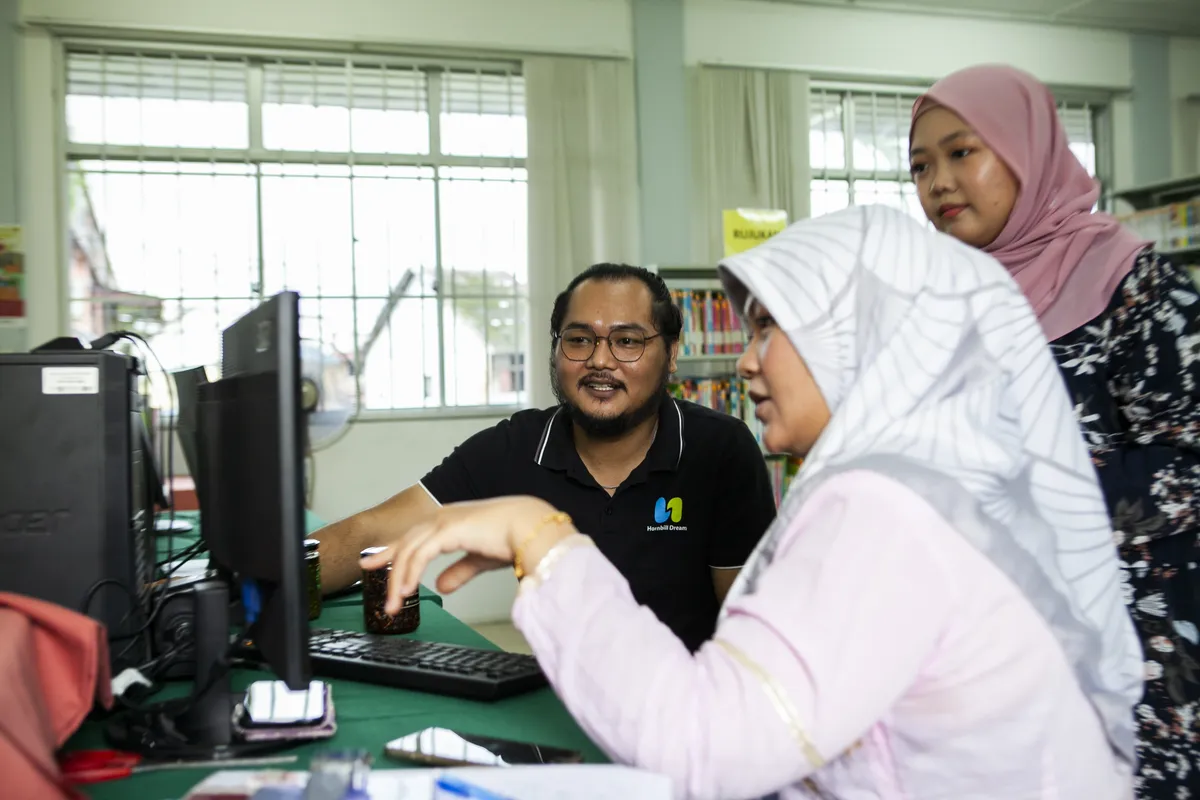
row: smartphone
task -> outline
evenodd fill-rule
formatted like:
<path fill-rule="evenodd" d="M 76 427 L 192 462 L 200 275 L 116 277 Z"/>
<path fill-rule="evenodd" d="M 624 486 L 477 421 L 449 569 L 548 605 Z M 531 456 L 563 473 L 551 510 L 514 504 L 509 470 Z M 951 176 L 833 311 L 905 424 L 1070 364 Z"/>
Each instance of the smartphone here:
<path fill-rule="evenodd" d="M 243 713 L 240 722 L 245 728 L 299 726 L 311 725 L 321 721 L 325 716 L 326 687 L 322 681 L 313 680 L 305 690 L 290 690 L 285 682 L 277 680 L 265 680 L 252 683 L 247 690 L 242 703 Z"/>
<path fill-rule="evenodd" d="M 542 764 L 572 764 L 582 762 L 582 753 L 572 750 L 460 732 L 438 727 L 432 727 L 388 742 L 384 753 L 391 758 L 434 766 L 500 766 Z"/>

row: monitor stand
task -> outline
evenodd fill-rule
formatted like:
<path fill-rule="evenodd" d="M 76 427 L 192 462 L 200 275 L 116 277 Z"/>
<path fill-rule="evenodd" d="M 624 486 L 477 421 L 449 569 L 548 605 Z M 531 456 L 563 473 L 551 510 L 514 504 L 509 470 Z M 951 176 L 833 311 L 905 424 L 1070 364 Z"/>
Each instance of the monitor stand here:
<path fill-rule="evenodd" d="M 230 638 L 230 601 L 229 584 L 221 579 L 200 582 L 194 589 L 195 604 L 194 633 L 196 660 L 195 691 L 199 691 L 189 709 L 176 718 L 178 729 L 190 741 L 200 745 L 213 747 L 229 745 L 233 738 L 232 718 L 236 702 L 231 698 L 229 672 Z"/>

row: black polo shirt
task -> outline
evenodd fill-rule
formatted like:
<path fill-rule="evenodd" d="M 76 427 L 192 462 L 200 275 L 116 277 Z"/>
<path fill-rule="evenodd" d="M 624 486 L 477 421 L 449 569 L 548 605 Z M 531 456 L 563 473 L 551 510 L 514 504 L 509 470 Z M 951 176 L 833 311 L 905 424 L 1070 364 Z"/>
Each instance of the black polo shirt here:
<path fill-rule="evenodd" d="M 517 494 L 534 495 L 570 514 L 578 529 L 592 537 L 601 551 L 625 575 L 638 602 L 647 606 L 693 651 L 712 636 L 719 607 L 713 585 L 711 568 L 740 568 L 775 515 L 774 499 L 762 452 L 746 425 L 735 417 L 673 398 L 662 403 L 656 437 L 644 460 L 610 497 L 591 476 L 576 452 L 569 415 L 562 407 L 524 411 L 471 437 L 420 481 L 438 502 L 447 503 Z"/>

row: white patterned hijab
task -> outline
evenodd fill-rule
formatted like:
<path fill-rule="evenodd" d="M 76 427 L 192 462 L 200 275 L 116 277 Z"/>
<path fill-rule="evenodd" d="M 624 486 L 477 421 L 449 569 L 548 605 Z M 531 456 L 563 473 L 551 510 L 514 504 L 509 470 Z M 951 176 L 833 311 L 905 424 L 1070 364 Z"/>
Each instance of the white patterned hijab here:
<path fill-rule="evenodd" d="M 805 360 L 832 413 L 831 420 L 807 456 L 778 513 L 730 594 L 754 593 L 759 574 L 770 565 L 779 539 L 815 487 L 836 473 L 854 469 L 873 469 L 913 488 L 1017 585 L 1054 632 L 1089 699 L 1104 722 L 1115 752 L 1134 762 L 1134 707 L 1142 693 L 1142 652 L 1123 601 L 1109 517 L 1062 380 L 1033 311 L 1005 269 L 990 256 L 927 229 L 897 210 L 872 205 L 799 222 L 752 250 L 721 261 L 720 276 L 736 308 L 746 309 L 751 298 L 760 301 Z"/>

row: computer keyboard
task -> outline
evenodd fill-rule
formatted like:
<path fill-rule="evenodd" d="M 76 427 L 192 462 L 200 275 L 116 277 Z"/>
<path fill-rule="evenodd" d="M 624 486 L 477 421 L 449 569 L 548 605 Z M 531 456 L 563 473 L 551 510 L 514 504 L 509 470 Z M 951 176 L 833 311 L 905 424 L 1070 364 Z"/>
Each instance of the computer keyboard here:
<path fill-rule="evenodd" d="M 341 678 L 426 692 L 484 700 L 496 700 L 544 687 L 547 681 L 533 656 L 456 645 L 338 630 L 311 628 L 309 647 L 313 671 L 317 677 Z"/>

